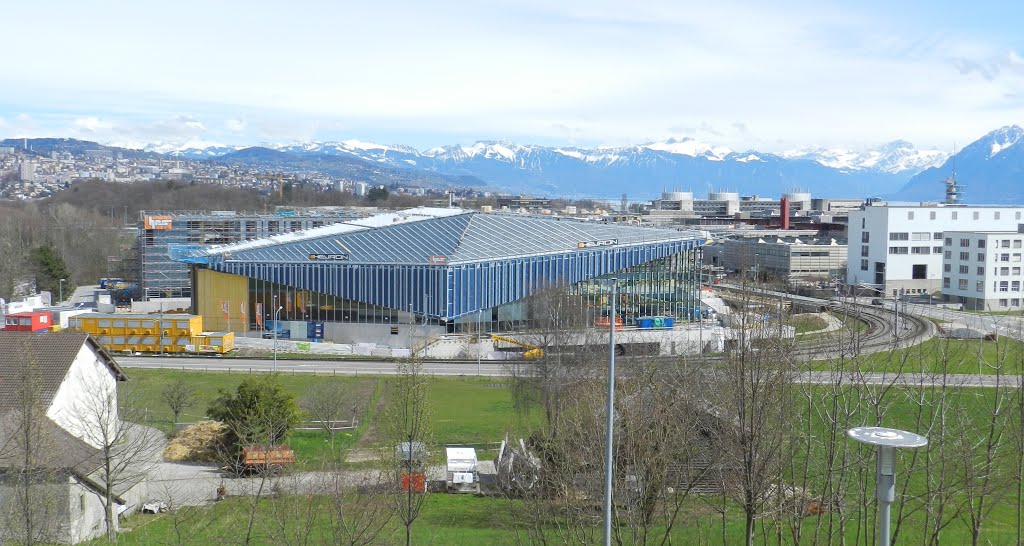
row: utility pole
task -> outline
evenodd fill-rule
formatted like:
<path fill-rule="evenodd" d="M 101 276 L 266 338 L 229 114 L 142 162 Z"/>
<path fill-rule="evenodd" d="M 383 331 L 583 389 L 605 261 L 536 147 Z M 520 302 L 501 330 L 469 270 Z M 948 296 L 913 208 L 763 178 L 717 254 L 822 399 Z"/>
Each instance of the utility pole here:
<path fill-rule="evenodd" d="M 481 374 L 481 364 L 482 342 L 482 308 L 478 312 L 477 335 L 477 375 L 480 376 Z"/>
<path fill-rule="evenodd" d="M 612 278 L 609 314 L 609 362 L 606 411 L 607 417 L 606 428 L 604 502 L 604 546 L 611 546 L 612 539 L 613 468 L 614 414 L 615 372 L 615 347 L 616 303 L 618 296 L 618 290 L 617 279 Z"/>
<path fill-rule="evenodd" d="M 64 301 L 63 296 L 63 292 L 62 288 L 63 284 L 67 280 L 65 278 L 61 278 L 60 280 L 59 278 L 59 299 L 58 306 L 62 306 Z"/>

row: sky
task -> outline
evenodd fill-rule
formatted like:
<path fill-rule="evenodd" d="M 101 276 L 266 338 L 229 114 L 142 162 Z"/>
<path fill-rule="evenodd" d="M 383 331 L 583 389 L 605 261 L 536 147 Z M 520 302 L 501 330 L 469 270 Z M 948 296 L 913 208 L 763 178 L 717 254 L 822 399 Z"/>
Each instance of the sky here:
<path fill-rule="evenodd" d="M 52 1 L 6 3 L 2 36 L 7 45 L 0 71 L 0 137 L 71 137 L 136 147 L 154 143 L 169 146 L 242 145 L 354 139 L 421 148 L 505 139 L 519 143 L 582 147 L 635 144 L 687 137 L 735 149 L 774 152 L 807 147 L 865 148 L 902 138 L 921 148 L 951 150 L 1004 125 L 1024 124 L 1024 2 L 812 1 L 515 0 L 354 2 L 350 1 Z"/>

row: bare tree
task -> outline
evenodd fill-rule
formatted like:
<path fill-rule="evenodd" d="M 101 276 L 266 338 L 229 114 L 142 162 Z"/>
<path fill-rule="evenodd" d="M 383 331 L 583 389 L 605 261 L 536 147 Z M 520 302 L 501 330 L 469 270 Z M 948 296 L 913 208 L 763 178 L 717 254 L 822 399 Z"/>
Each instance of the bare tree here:
<path fill-rule="evenodd" d="M 99 449 L 101 465 L 96 476 L 103 486 L 97 496 L 104 507 L 104 518 L 108 540 L 116 540 L 118 530 L 115 509 L 118 499 L 118 492 L 128 489 L 145 479 L 149 470 L 160 455 L 153 450 L 159 449 L 161 434 L 155 429 L 137 423 L 143 416 L 138 412 L 137 397 L 132 393 L 128 393 L 119 400 L 116 381 L 105 376 L 101 379 L 91 381 L 83 391 L 83 398 L 73 405 L 74 424 L 79 436 L 87 443 Z"/>
<path fill-rule="evenodd" d="M 195 405 L 198 401 L 196 389 L 181 377 L 165 387 L 161 392 L 161 398 L 172 412 L 173 416 L 173 424 L 176 426 L 183 411 Z"/>
<path fill-rule="evenodd" d="M 422 362 L 415 360 L 398 363 L 395 378 L 390 382 L 382 427 L 384 443 L 382 450 L 389 463 L 388 468 L 393 478 L 392 485 L 398 489 L 398 494 L 392 496 L 394 512 L 404 528 L 406 545 L 411 544 L 412 527 L 419 516 L 427 495 L 425 490 L 421 492 L 417 491 L 417 474 L 426 472 L 429 466 L 427 447 L 430 443 L 430 403 L 428 397 L 428 378 L 423 372 Z"/>
<path fill-rule="evenodd" d="M 346 401 L 346 394 L 344 386 L 338 381 L 323 381 L 313 385 L 308 389 L 300 400 L 300 406 L 306 413 L 324 432 L 333 446 L 337 424 L 347 412 L 353 417 L 352 426 L 357 408 Z"/>
<path fill-rule="evenodd" d="M 67 469 L 60 468 L 61 464 L 57 446 L 52 433 L 55 425 L 46 415 L 46 402 L 41 395 L 37 361 L 27 350 L 29 356 L 20 369 L 21 379 L 18 383 L 16 400 L 8 400 L 3 404 L 13 409 L 5 413 L 0 409 L 0 500 L 7 500 L 0 504 L 0 544 L 6 539 L 27 545 L 60 541 L 59 479 Z"/>

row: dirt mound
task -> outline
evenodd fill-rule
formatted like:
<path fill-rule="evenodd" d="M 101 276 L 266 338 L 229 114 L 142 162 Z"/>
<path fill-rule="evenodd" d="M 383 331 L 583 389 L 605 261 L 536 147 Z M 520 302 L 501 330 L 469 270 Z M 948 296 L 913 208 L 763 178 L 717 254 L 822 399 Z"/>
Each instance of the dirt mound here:
<path fill-rule="evenodd" d="M 165 460 L 179 462 L 183 461 L 200 462 L 215 462 L 218 458 L 218 449 L 223 444 L 226 427 L 223 423 L 211 420 L 198 422 L 183 429 L 167 444 L 163 454 Z"/>

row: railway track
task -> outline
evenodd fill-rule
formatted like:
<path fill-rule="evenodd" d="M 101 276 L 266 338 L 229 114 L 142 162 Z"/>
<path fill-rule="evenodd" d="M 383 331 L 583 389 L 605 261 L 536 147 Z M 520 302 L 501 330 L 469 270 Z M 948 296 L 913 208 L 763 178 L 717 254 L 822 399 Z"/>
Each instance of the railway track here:
<path fill-rule="evenodd" d="M 851 329 L 837 332 L 833 335 L 826 334 L 821 338 L 797 344 L 796 355 L 806 359 L 821 359 L 883 352 L 918 345 L 935 335 L 935 326 L 929 319 L 920 316 L 902 313 L 899 318 L 899 328 L 896 327 L 896 316 L 894 312 L 880 308 L 856 304 L 831 302 L 830 308 L 832 312 L 863 323 L 867 325 L 867 329 L 862 332 Z"/>

